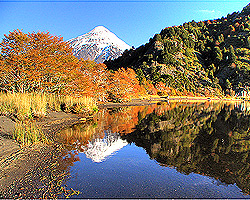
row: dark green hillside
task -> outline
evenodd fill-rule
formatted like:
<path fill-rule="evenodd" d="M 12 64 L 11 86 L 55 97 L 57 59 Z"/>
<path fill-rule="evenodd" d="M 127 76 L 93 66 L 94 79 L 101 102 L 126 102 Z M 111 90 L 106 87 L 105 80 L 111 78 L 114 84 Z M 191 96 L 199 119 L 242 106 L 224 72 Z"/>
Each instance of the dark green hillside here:
<path fill-rule="evenodd" d="M 196 22 L 194 21 L 186 23 L 180 26 L 169 27 L 164 29 L 158 34 L 151 38 L 147 44 L 143 45 L 136 49 L 132 49 L 124 52 L 122 56 L 114 60 L 105 62 L 109 69 L 115 70 L 122 67 L 131 67 L 136 71 L 140 80 L 142 80 L 144 76 L 154 84 L 161 82 L 182 92 L 185 91 L 207 95 L 212 95 L 228 94 L 233 95 L 245 89 L 248 90 L 250 83 L 250 3 L 240 12 L 235 12 L 219 19 Z"/>

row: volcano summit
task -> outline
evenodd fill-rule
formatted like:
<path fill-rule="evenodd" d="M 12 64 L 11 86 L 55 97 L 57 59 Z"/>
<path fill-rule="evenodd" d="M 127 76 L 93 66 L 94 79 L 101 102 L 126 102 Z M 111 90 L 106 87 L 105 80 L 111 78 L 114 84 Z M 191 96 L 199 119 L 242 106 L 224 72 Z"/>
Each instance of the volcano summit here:
<path fill-rule="evenodd" d="M 113 33 L 111 32 L 106 28 L 102 26 L 98 26 L 94 28 L 94 29 L 87 33 L 83 35 L 76 38 L 74 38 L 68 41 L 74 50 L 73 52 L 76 57 L 85 59 L 86 60 L 93 60 L 97 62 L 97 63 L 101 63 L 105 61 L 106 60 L 114 59 L 120 56 L 126 49 L 130 49 L 130 46 L 120 39 Z"/>

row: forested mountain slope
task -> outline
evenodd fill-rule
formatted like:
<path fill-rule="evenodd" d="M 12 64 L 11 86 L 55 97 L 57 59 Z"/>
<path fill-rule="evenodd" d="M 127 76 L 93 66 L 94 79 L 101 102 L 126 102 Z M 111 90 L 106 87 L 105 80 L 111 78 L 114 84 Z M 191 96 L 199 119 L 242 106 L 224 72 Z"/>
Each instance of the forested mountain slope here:
<path fill-rule="evenodd" d="M 149 42 L 135 49 L 126 50 L 118 59 L 106 61 L 105 63 L 109 69 L 117 70 L 120 67 L 131 68 L 135 70 L 141 83 L 146 79 L 151 81 L 155 86 L 160 85 L 175 89 L 183 93 L 189 93 L 207 95 L 232 95 L 239 94 L 243 91 L 248 91 L 250 86 L 250 3 L 240 12 L 235 12 L 219 19 L 196 22 L 192 21 L 179 26 L 167 27 L 150 39 Z"/>

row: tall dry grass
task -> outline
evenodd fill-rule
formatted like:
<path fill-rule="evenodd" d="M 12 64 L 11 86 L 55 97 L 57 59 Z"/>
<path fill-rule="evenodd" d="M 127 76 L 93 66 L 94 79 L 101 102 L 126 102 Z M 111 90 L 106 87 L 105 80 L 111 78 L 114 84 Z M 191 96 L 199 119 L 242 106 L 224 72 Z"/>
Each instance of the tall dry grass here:
<path fill-rule="evenodd" d="M 37 93 L 9 93 L 5 94 L 0 92 L 0 115 L 13 116 L 17 118 L 22 121 L 35 118 L 36 117 L 40 118 L 46 116 L 48 110 L 59 111 L 71 112 L 76 113 L 91 112 L 97 109 L 96 101 L 90 97 L 80 97 L 78 98 L 70 96 L 61 96 L 53 94 Z"/>
<path fill-rule="evenodd" d="M 50 143 L 48 137 L 43 134 L 42 130 L 37 127 L 34 121 L 35 118 L 41 118 L 46 116 L 49 110 L 56 111 L 61 111 L 77 113 L 89 113 L 94 112 L 97 108 L 96 102 L 93 98 L 89 97 L 83 97 L 77 98 L 69 96 L 59 96 L 54 94 L 36 93 L 0 93 L 0 115 L 10 116 L 13 118 L 17 119 L 15 130 L 13 133 L 13 139 L 17 140 L 22 146 L 28 145 L 40 142 L 45 143 Z"/>
<path fill-rule="evenodd" d="M 97 105 L 95 100 L 91 97 L 83 96 L 84 97 L 79 97 L 65 96 L 51 95 L 47 95 L 47 104 L 49 109 L 56 111 L 61 111 L 77 113 L 86 112 L 91 112 L 96 110 L 97 109 Z"/>
<path fill-rule="evenodd" d="M 44 134 L 40 128 L 38 128 L 34 122 L 22 123 L 24 122 L 20 122 L 15 125 L 15 130 L 13 133 L 13 139 L 14 139 L 22 145 L 20 146 L 23 146 L 38 143 L 40 142 L 48 144 L 51 143 L 51 142 L 48 137 Z"/>
<path fill-rule="evenodd" d="M 19 93 L 11 93 L 3 94 L 5 93 L 0 93 L 0 115 L 9 115 L 13 116 L 13 115 L 20 120 L 23 121 L 26 119 L 33 118 L 34 116 L 41 117 L 46 115 L 46 109 L 47 102 L 45 96 L 46 95 L 40 95 L 29 93 L 25 94 Z"/>

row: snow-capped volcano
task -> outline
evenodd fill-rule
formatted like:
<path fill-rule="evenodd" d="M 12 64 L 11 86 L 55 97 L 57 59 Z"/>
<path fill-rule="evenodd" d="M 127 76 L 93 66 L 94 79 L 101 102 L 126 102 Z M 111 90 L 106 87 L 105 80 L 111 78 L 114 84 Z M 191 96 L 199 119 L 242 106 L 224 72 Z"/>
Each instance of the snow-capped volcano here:
<path fill-rule="evenodd" d="M 105 61 L 106 60 L 113 59 L 119 57 L 126 49 L 130 49 L 130 46 L 120 39 L 113 33 L 111 32 L 106 28 L 102 26 L 97 26 L 97 27 L 90 31 L 90 32 L 76 38 L 72 39 L 68 41 L 73 49 L 74 52 L 73 52 L 76 57 L 85 59 L 86 60 L 93 60 L 97 62 L 97 63 L 101 63 Z"/>

